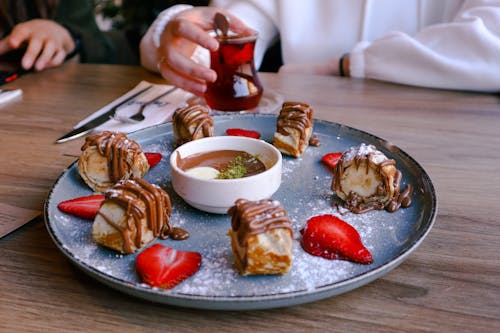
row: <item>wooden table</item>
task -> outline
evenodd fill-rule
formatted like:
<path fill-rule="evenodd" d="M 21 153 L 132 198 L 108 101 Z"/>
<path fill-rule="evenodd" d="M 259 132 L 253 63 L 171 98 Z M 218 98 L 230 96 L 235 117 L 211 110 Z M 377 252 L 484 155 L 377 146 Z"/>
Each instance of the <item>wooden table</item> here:
<path fill-rule="evenodd" d="M 88 277 L 70 263 L 50 239 L 41 216 L 0 240 L 0 331 L 5 332 L 132 332 L 249 332 L 339 331 L 388 332 L 487 332 L 500 331 L 500 153 L 500 95 L 430 90 L 369 81 L 328 77 L 282 76 L 271 74 L 261 74 L 264 85 L 290 99 L 309 102 L 315 109 L 317 118 L 338 122 L 373 133 L 394 143 L 419 161 L 430 175 L 438 193 L 439 209 L 435 226 L 419 248 L 401 265 L 383 277 L 363 287 L 336 297 L 294 307 L 267 310 L 234 312 L 202 311 L 151 303 L 120 293 Z M 25 76 L 5 87 L 24 89 L 23 99 L 0 106 L 0 140 L 1 144 L 0 203 L 42 211 L 45 198 L 58 176 L 77 156 L 83 139 L 55 145 L 54 140 L 66 132 L 80 119 L 107 104 L 134 86 L 142 79 L 161 82 L 159 78 L 137 67 L 68 64 L 60 68 Z"/>

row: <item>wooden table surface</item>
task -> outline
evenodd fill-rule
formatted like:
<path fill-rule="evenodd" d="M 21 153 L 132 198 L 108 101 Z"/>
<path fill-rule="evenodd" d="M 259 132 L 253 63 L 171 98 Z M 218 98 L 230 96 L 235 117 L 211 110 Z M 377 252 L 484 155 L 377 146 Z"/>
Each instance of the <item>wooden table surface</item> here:
<path fill-rule="evenodd" d="M 293 332 L 297 331 L 338 332 L 500 332 L 500 322 L 500 99 L 499 95 L 430 90 L 369 81 L 327 77 L 288 76 L 260 74 L 265 87 L 281 94 L 287 99 L 305 101 L 314 106 L 316 118 L 338 122 L 370 132 L 394 143 L 415 158 L 428 172 L 437 190 L 439 209 L 434 227 L 418 249 L 402 264 L 380 279 L 345 294 L 312 303 L 280 309 L 233 312 L 196 310 L 152 303 L 126 295 L 104 285 L 81 272 L 57 249 L 47 232 L 42 215 L 0 240 L 0 332 L 232 332 Z M 107 104 L 136 85 L 142 79 L 161 82 L 159 78 L 138 67 L 68 64 L 60 68 L 25 76 L 2 88 L 23 88 L 22 99 L 0 106 L 0 203 L 42 211 L 45 199 L 55 180 L 79 153 L 83 139 L 55 145 L 54 141 L 85 116 Z"/>

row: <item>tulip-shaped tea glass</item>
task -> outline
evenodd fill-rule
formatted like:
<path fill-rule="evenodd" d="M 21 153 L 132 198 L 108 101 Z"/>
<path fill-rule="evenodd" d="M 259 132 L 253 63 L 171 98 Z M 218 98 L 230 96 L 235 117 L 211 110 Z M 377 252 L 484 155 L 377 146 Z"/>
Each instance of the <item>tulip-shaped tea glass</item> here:
<path fill-rule="evenodd" d="M 254 51 L 257 35 L 244 36 L 236 35 L 223 35 L 215 37 L 219 40 L 219 49 L 211 53 L 211 67 L 217 74 L 217 81 L 208 84 L 207 89 L 204 96 L 207 104 L 215 111 L 243 111 L 253 109 L 258 105 L 263 93 L 263 88 L 257 75 L 254 63 Z"/>

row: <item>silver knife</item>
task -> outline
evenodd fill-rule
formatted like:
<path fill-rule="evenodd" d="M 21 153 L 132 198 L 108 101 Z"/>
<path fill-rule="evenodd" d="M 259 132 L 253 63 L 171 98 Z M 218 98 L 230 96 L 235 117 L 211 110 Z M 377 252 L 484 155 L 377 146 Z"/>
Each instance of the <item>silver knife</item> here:
<path fill-rule="evenodd" d="M 88 133 L 98 126 L 104 123 L 114 116 L 118 108 L 132 100 L 136 97 L 140 95 L 154 86 L 151 85 L 147 87 L 132 95 L 123 101 L 113 107 L 101 115 L 93 119 L 73 130 L 61 137 L 56 140 L 56 143 L 62 143 L 74 139 L 78 138 Z"/>

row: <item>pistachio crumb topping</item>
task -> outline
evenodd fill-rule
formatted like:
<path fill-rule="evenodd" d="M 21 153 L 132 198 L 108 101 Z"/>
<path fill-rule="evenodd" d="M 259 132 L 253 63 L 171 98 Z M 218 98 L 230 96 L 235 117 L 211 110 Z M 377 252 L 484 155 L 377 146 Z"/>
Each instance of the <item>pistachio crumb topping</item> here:
<path fill-rule="evenodd" d="M 219 174 L 217 175 L 216 179 L 232 179 L 245 177 L 247 173 L 247 169 L 245 166 L 245 160 L 243 156 L 239 155 L 240 156 L 236 156 L 234 160 L 229 162 L 225 168 L 221 170 Z M 253 157 L 251 156 L 251 158 L 255 158 Z"/>

